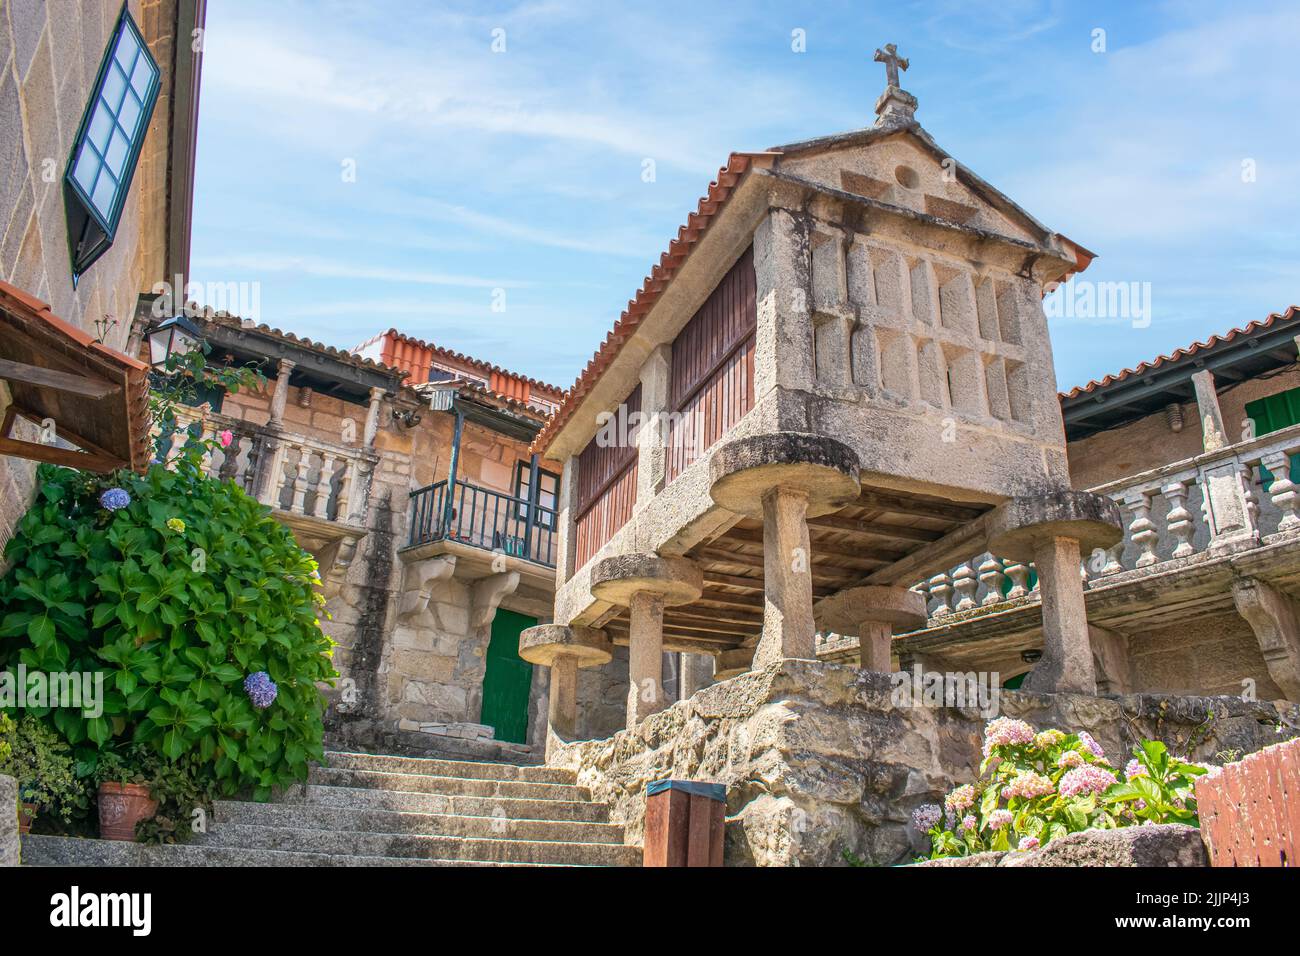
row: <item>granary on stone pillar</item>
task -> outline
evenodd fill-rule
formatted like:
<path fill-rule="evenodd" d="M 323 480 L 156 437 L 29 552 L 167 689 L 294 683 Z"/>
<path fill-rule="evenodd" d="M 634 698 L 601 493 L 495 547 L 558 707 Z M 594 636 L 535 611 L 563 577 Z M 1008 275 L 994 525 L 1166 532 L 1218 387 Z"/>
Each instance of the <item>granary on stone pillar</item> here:
<path fill-rule="evenodd" d="M 910 66 L 891 45 L 875 52 L 889 77 L 872 126 L 761 151 L 733 153 L 534 444 L 534 450 L 563 465 L 556 622 L 604 630 L 615 644 L 637 643 L 715 658 L 718 678 L 782 658 L 816 656 L 815 633 L 838 628 L 863 641 L 862 665 L 887 670 L 891 630 L 924 621 L 923 581 L 1002 543 L 1022 562 L 1037 562 L 1044 598 L 1044 678 L 1052 688 L 1094 689 L 1079 571 L 1079 554 L 1117 541 L 1119 518 L 1112 502 L 1071 492 L 1043 298 L 1046 289 L 1087 267 L 1093 254 L 1045 226 L 942 149 L 915 119 L 916 99 L 899 86 L 899 71 Z M 628 601 L 612 599 L 597 570 L 617 556 L 650 554 L 695 565 L 702 583 L 697 597 L 633 614 Z"/>

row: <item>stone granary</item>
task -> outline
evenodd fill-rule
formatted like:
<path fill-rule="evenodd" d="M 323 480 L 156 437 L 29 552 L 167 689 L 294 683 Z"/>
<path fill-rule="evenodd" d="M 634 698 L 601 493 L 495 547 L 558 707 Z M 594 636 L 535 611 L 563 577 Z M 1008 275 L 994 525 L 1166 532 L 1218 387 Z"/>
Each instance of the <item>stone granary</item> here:
<path fill-rule="evenodd" d="M 925 599 L 914 587 L 971 551 L 990 550 L 1036 567 L 1041 582 L 1044 655 L 1032 683 L 1043 691 L 1096 692 L 1079 566 L 1082 555 L 1120 540 L 1120 512 L 1107 497 L 1072 491 L 1043 300 L 1045 288 L 1085 269 L 1093 255 L 1045 226 L 943 151 L 915 120 L 916 100 L 893 81 L 906 63 L 889 47 L 878 54 L 892 80 L 877 102 L 874 126 L 754 153 L 734 153 L 532 447 L 562 468 L 554 625 L 523 635 L 522 654 L 559 674 L 606 659 L 613 644 L 629 646 L 628 727 L 667 705 L 659 662 L 664 649 L 695 655 L 685 690 L 702 683 L 703 660 L 715 680 L 768 666 L 784 658 L 814 658 L 819 627 L 854 634 L 863 666 L 889 670 L 889 637 L 925 621 Z M 553 746 L 573 724 L 573 696 L 551 696 Z"/>

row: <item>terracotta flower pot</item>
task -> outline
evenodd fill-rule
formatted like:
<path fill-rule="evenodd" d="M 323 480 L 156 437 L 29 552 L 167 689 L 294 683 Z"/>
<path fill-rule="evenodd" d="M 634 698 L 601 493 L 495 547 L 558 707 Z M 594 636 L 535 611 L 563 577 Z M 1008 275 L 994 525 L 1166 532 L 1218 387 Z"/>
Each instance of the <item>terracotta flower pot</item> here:
<path fill-rule="evenodd" d="M 19 814 L 19 830 L 20 834 L 29 834 L 39 809 L 36 804 L 23 802 L 21 805 L 21 811 Z"/>
<path fill-rule="evenodd" d="M 157 811 L 158 801 L 150 799 L 148 786 L 136 784 L 124 784 L 105 782 L 99 785 L 98 801 L 101 838 L 109 840 L 134 841 L 136 824 L 141 820 L 151 819 Z"/>

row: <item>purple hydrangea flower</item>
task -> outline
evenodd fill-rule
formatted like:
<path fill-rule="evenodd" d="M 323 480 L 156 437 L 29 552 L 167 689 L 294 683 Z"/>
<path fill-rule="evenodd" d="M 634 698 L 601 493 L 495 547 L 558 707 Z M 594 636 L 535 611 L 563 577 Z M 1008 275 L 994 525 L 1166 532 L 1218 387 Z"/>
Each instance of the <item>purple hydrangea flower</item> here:
<path fill-rule="evenodd" d="M 114 511 L 127 507 L 131 501 L 129 493 L 123 489 L 114 487 L 106 490 L 100 495 L 99 500 L 100 505 L 107 510 Z"/>
<path fill-rule="evenodd" d="M 255 708 L 266 709 L 274 703 L 278 694 L 278 689 L 267 673 L 259 671 L 247 676 L 244 681 L 244 688 Z"/>
<path fill-rule="evenodd" d="M 1081 731 L 1077 734 L 1078 740 L 1086 746 L 1096 758 L 1104 758 L 1105 754 L 1103 749 L 1091 735 L 1086 731 Z"/>
<path fill-rule="evenodd" d="M 936 804 L 926 804 L 914 809 L 912 816 L 913 825 L 921 832 L 927 832 L 938 823 L 942 815 L 942 809 Z"/>

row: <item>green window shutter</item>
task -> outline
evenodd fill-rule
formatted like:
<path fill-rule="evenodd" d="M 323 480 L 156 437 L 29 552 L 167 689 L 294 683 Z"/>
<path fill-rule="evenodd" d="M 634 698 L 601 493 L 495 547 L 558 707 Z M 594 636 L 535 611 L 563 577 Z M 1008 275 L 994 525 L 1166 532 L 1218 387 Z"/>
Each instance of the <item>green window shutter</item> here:
<path fill-rule="evenodd" d="M 519 634 L 525 629 L 536 625 L 538 619 L 500 608 L 493 619 L 490 642 L 487 650 L 480 723 L 494 727 L 496 740 L 527 743 L 528 711 L 533 671 L 533 666 L 518 656 Z"/>
<path fill-rule="evenodd" d="M 1245 405 L 1245 415 L 1254 422 L 1254 432 L 1256 436 L 1263 436 L 1290 426 L 1300 423 L 1300 388 L 1294 388 L 1250 402 Z M 1300 484 L 1300 456 L 1294 456 L 1291 461 L 1291 480 Z M 1267 492 L 1272 482 L 1272 476 L 1269 471 L 1261 466 L 1261 482 L 1263 490 Z"/>

